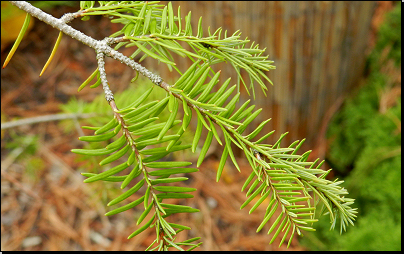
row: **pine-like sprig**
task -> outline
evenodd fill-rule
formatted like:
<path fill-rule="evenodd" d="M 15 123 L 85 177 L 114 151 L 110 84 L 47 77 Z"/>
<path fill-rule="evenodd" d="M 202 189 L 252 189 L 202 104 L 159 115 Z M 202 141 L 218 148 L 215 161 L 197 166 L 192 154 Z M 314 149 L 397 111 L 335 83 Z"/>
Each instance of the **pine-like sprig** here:
<path fill-rule="evenodd" d="M 84 142 L 102 142 L 115 139 L 103 149 L 72 149 L 73 153 L 96 156 L 104 156 L 99 165 L 108 165 L 124 158 L 124 162 L 98 174 L 82 173 L 88 178 L 83 182 L 105 181 L 122 182 L 121 189 L 126 188 L 137 176 L 141 178 L 135 185 L 108 203 L 109 206 L 117 205 L 144 187 L 146 193 L 137 200 L 109 211 L 107 216 L 119 213 L 143 204 L 144 210 L 137 220 L 137 225 L 144 224 L 128 237 L 133 237 L 150 227 L 155 227 L 156 239 L 147 249 L 167 250 L 170 246 L 183 251 L 183 246 L 190 246 L 189 250 L 198 247 L 201 243 L 194 243 L 199 237 L 175 243 L 176 234 L 190 227 L 169 222 L 165 219 L 173 213 L 191 213 L 200 211 L 191 207 L 166 203 L 165 199 L 178 199 L 191 198 L 194 188 L 174 186 L 170 184 L 187 180 L 187 178 L 171 175 L 195 172 L 199 169 L 188 167 L 193 163 L 186 161 L 160 161 L 164 157 L 173 152 L 190 149 L 195 153 L 204 127 L 208 132 L 197 161 L 197 168 L 201 165 L 214 137 L 224 147 L 215 179 L 219 180 L 229 156 L 236 168 L 240 170 L 233 151 L 232 144 L 243 151 L 252 169 L 242 188 L 247 197 L 241 208 L 258 199 L 248 212 L 253 213 L 261 204 L 268 203 L 262 222 L 257 229 L 257 233 L 267 224 L 279 207 L 282 211 L 270 227 L 268 234 L 274 232 L 271 243 L 284 232 L 280 244 L 288 240 L 288 247 L 296 233 L 301 235 L 303 230 L 314 232 L 315 212 L 318 201 L 323 203 L 321 214 L 329 213 L 333 229 L 340 218 L 340 231 L 355 220 L 356 209 L 350 207 L 354 200 L 346 197 L 348 191 L 339 185 L 344 181 L 331 181 L 324 179 L 331 170 L 325 171 L 319 169 L 323 162 L 306 162 L 310 151 L 298 156 L 297 151 L 305 140 L 293 142 L 288 148 L 280 148 L 284 133 L 274 145 L 262 144 L 273 132 L 260 136 L 260 132 L 270 119 L 263 121 L 252 133 L 244 133 L 248 125 L 254 121 L 261 111 L 247 101 L 241 107 L 235 108 L 240 95 L 239 90 L 241 80 L 247 91 L 251 90 L 255 98 L 254 83 L 258 83 L 264 93 L 266 89 L 263 79 L 271 83 L 265 72 L 275 68 L 258 46 L 246 39 L 241 40 L 239 30 L 230 36 L 219 27 L 213 34 L 208 29 L 208 35 L 204 36 L 201 17 L 196 30 L 191 27 L 191 11 L 182 19 L 180 7 L 175 14 L 170 2 L 167 6 L 152 2 L 99 2 L 99 6 L 95 7 L 95 2 L 85 1 L 80 4 L 81 10 L 76 13 L 66 14 L 61 19 L 57 19 L 23 2 L 12 3 L 27 12 L 27 23 L 32 15 L 96 50 L 98 67 L 78 89 L 84 89 L 93 79 L 97 80 L 92 88 L 102 85 L 114 117 L 100 127 L 84 127 L 94 131 L 94 135 L 79 137 Z M 166 96 L 157 100 L 147 100 L 153 87 L 137 98 L 128 106 L 120 108 L 116 104 L 104 68 L 104 56 L 111 57 L 129 66 L 148 78 L 157 86 L 166 92 Z M 85 20 L 94 15 L 103 15 L 111 18 L 111 22 L 123 24 L 122 29 L 101 41 L 97 41 L 75 30 L 66 24 L 76 17 Z M 176 70 L 181 76 L 172 86 L 133 60 L 141 53 L 140 62 L 148 56 L 166 64 L 170 70 Z M 233 66 L 238 75 L 238 83 L 232 86 L 230 79 L 220 80 L 221 71 L 215 72 L 211 66 L 224 61 Z M 192 145 L 181 144 L 181 137 L 188 128 L 193 114 L 198 120 Z M 188 58 L 194 63 L 186 70 L 182 71 L 177 68 L 172 53 Z M 123 46 L 135 49 L 128 58 L 116 50 Z M 240 73 L 241 68 L 248 73 L 250 84 L 249 89 Z M 128 175 L 115 175 L 129 168 Z M 181 125 L 175 133 L 172 127 Z M 185 49 L 182 44 L 188 45 L 191 50 Z M 180 117 L 181 107 L 184 113 Z"/>

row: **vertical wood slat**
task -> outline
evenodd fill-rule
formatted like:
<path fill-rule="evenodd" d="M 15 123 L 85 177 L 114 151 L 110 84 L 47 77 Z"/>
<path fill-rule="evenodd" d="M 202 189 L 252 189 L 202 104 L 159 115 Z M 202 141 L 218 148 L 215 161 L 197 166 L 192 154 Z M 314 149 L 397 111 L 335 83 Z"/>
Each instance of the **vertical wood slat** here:
<path fill-rule="evenodd" d="M 271 60 L 275 60 L 276 69 L 266 73 L 273 82 L 274 86 L 267 84 L 268 89 L 266 98 L 262 93 L 258 85 L 255 85 L 256 91 L 256 100 L 251 102 L 256 104 L 256 109 L 264 108 L 258 119 L 248 127 L 246 131 L 252 131 L 264 119 L 273 118 L 261 132 L 266 133 L 275 129 L 276 133 L 269 138 L 268 143 L 274 143 L 283 132 L 289 132 L 281 145 L 287 145 L 295 140 L 307 138 L 306 145 L 312 145 L 316 138 L 324 115 L 328 109 L 339 96 L 347 93 L 354 87 L 363 70 L 365 62 L 365 50 L 368 44 L 368 37 L 370 30 L 370 22 L 376 2 L 331 2 L 327 1 L 307 2 L 284 2 L 280 1 L 268 2 L 243 1 L 239 2 L 223 1 L 202 2 L 184 1 L 172 2 L 175 13 L 180 5 L 183 19 L 191 10 L 193 31 L 196 33 L 199 17 L 203 15 L 203 27 L 205 37 L 209 25 L 212 33 L 219 27 L 223 27 L 223 34 L 226 29 L 230 35 L 240 28 L 242 38 L 246 37 L 259 44 L 261 48 L 267 48 L 266 52 Z M 178 77 L 174 70 L 171 74 L 164 64 L 157 65 L 155 59 L 146 59 L 145 63 L 148 67 L 158 71 L 165 80 L 174 82 Z M 236 83 L 237 76 L 230 64 L 219 64 L 213 69 L 222 71 L 220 82 L 225 81 L 228 77 L 232 77 L 231 85 Z M 190 64 L 189 59 L 175 56 L 178 69 L 185 70 Z M 238 105 L 250 98 L 241 83 L 241 99 Z M 243 71 L 248 87 L 250 82 L 247 74 Z"/>

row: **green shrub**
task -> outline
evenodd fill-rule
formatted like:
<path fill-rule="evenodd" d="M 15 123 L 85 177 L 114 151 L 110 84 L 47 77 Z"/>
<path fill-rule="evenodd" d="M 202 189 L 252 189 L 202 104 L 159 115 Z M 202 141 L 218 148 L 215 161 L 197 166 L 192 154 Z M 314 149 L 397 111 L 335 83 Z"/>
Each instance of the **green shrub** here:
<path fill-rule="evenodd" d="M 393 62 L 397 72 L 401 66 L 401 7 L 399 3 L 394 10 L 390 12 L 380 29 L 376 45 L 369 58 L 370 73 L 365 85 L 357 93 L 354 97 L 347 99 L 342 109 L 334 118 L 329 128 L 328 135 L 332 141 L 327 159 L 337 173 L 344 175 L 349 174 L 346 181 L 357 206 L 359 215 L 358 223 L 342 236 L 337 236 L 336 232 L 329 232 L 327 222 L 320 219 L 316 232 L 303 239 L 303 243 L 313 250 L 360 250 L 365 251 L 388 250 L 401 250 L 401 97 L 397 97 L 394 105 L 388 108 L 386 112 L 380 112 L 379 107 L 381 94 L 392 89 L 392 77 L 383 71 L 383 66 Z M 383 52 L 388 52 L 386 57 Z"/>

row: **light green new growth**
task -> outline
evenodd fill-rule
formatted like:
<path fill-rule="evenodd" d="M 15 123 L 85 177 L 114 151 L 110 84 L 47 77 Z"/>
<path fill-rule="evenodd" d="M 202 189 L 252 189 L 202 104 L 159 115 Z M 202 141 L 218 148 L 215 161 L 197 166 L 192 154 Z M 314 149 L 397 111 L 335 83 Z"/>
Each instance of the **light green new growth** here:
<path fill-rule="evenodd" d="M 165 199 L 177 199 L 192 198 L 193 188 L 175 186 L 169 183 L 184 181 L 189 178 L 171 175 L 195 172 L 199 169 L 188 167 L 193 163 L 185 161 L 158 161 L 170 153 L 190 149 L 195 152 L 204 127 L 208 132 L 195 166 L 200 167 L 214 137 L 224 148 L 217 171 L 218 182 L 229 156 L 236 168 L 240 170 L 233 152 L 232 143 L 243 151 L 252 169 L 242 188 L 247 197 L 241 208 L 251 204 L 250 214 L 265 203 L 266 213 L 262 215 L 263 222 L 257 226 L 257 233 L 266 225 L 279 207 L 282 211 L 270 227 L 268 234 L 275 232 L 269 243 L 281 237 L 280 247 L 287 239 L 289 246 L 295 234 L 302 235 L 302 230 L 314 231 L 316 204 L 322 201 L 323 207 L 319 214 L 329 214 L 333 230 L 339 218 L 341 232 L 356 219 L 356 210 L 350 207 L 354 200 L 346 197 L 349 193 L 341 185 L 342 181 L 331 181 L 324 179 L 329 172 L 320 169 L 322 162 L 307 162 L 310 151 L 300 155 L 296 154 L 304 141 L 296 141 L 287 148 L 281 148 L 280 143 L 285 134 L 273 145 L 263 143 L 272 132 L 262 135 L 261 131 L 269 119 L 264 121 L 251 133 L 245 133 L 247 126 L 255 120 L 262 109 L 254 110 L 255 106 L 246 102 L 239 108 L 235 108 L 239 97 L 240 82 L 255 96 L 254 83 L 258 83 L 264 93 L 267 89 L 263 79 L 272 84 L 265 72 L 275 68 L 258 46 L 246 39 L 242 40 L 239 31 L 229 35 L 220 28 L 214 31 L 202 31 L 202 17 L 195 28 L 191 26 L 191 11 L 183 18 L 179 7 L 176 12 L 170 3 L 166 6 L 153 2 L 100 2 L 96 8 L 95 2 L 80 2 L 81 10 L 74 16 L 87 20 L 94 15 L 110 16 L 112 23 L 123 23 L 123 28 L 109 37 L 116 50 L 124 46 L 135 49 L 130 59 L 141 55 L 139 62 L 149 57 L 166 64 L 169 69 L 177 71 L 181 76 L 172 86 L 164 81 L 155 84 L 166 91 L 166 97 L 147 102 L 151 89 L 138 98 L 128 107 L 120 108 L 113 99 L 109 103 L 113 112 L 113 118 L 103 126 L 91 128 L 95 135 L 80 137 L 80 141 L 101 142 L 118 137 L 103 149 L 72 149 L 73 153 L 89 155 L 108 155 L 100 161 L 100 165 L 109 164 L 121 158 L 127 158 L 125 162 L 98 174 L 83 173 L 87 178 L 84 182 L 105 181 L 122 182 L 121 189 L 125 188 L 135 177 L 142 176 L 140 181 L 108 204 L 114 207 L 144 187 L 145 195 L 133 202 L 108 211 L 107 216 L 119 213 L 135 207 L 144 211 L 137 220 L 138 229 L 128 237 L 133 237 L 150 227 L 156 231 L 156 239 L 147 249 L 168 250 L 169 246 L 181 250 L 188 246 L 190 251 L 202 243 L 194 243 L 199 237 L 175 243 L 177 233 L 190 227 L 168 222 L 167 217 L 175 213 L 191 213 L 200 211 L 191 207 L 166 203 Z M 220 71 L 216 72 L 210 67 L 221 62 L 231 64 L 238 75 L 237 85 L 232 85 L 230 79 L 221 80 Z M 181 144 L 181 137 L 188 128 L 192 115 L 197 117 L 197 126 L 192 144 L 187 145 Z M 193 63 L 187 70 L 179 70 L 174 62 L 173 53 L 190 59 Z M 96 87 L 101 84 L 100 71 L 96 70 L 78 89 L 83 89 L 93 78 L 97 77 Z M 247 72 L 250 80 L 248 87 L 240 73 L 241 68 Z M 114 176 L 125 169 L 129 169 L 127 175 Z M 165 121 L 160 122 L 162 112 L 169 115 Z M 174 134 L 172 128 L 177 125 L 181 127 Z M 180 107 L 185 112 L 181 118 Z M 190 51 L 183 46 L 188 44 Z"/>

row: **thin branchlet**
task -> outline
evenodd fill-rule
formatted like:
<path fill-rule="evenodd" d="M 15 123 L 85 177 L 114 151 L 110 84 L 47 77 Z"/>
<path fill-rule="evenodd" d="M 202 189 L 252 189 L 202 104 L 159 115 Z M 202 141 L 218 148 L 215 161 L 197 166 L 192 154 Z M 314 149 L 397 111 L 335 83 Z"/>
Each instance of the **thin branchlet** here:
<path fill-rule="evenodd" d="M 124 119 L 118 112 L 119 110 L 113 98 L 109 101 L 110 107 L 111 107 L 115 117 L 121 125 L 122 127 L 122 132 L 124 136 L 125 134 L 126 139 L 131 141 L 130 144 L 132 151 L 134 151 L 136 155 L 136 157 L 140 157 L 141 155 L 138 148 L 137 149 L 136 143 L 130 132 L 128 130 L 128 126 Z M 151 180 L 149 176 L 149 173 L 144 162 L 141 162 L 141 166 L 140 164 L 139 169 L 143 172 L 145 180 L 147 177 L 147 179 L 146 183 L 150 189 L 150 196 L 156 196 L 156 192 L 151 184 Z M 158 205 L 156 204 L 156 200 L 152 198 L 153 205 L 155 209 L 155 214 L 160 213 Z M 161 224 L 159 216 L 156 216 L 156 221 L 158 221 L 160 225 Z"/>
<path fill-rule="evenodd" d="M 98 52 L 96 57 L 98 62 L 98 69 L 100 73 L 100 77 L 103 88 L 105 95 L 106 100 L 109 102 L 114 99 L 113 93 L 112 92 L 109 87 L 105 70 L 104 54 L 100 52 Z"/>

